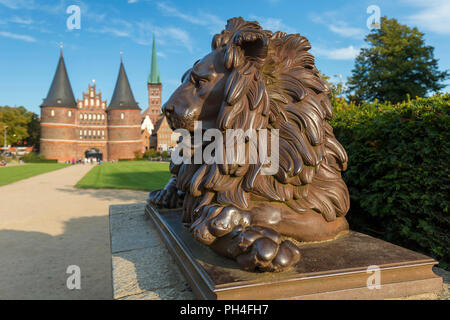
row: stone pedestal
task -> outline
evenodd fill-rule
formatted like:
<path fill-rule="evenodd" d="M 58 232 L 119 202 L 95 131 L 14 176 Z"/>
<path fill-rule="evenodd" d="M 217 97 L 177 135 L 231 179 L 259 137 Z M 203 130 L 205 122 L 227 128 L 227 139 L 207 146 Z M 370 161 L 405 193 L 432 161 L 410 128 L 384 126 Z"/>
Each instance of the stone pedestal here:
<path fill-rule="evenodd" d="M 280 273 L 255 273 L 241 270 L 235 262 L 220 256 L 194 239 L 187 229 L 180 223 L 180 210 L 158 210 L 151 206 L 146 206 L 145 213 L 154 223 L 161 237 L 196 295 L 200 299 L 379 299 L 396 298 L 440 291 L 442 287 L 442 278 L 433 273 L 432 268 L 438 262 L 424 255 L 360 233 L 352 232 L 333 241 L 318 243 L 302 244 L 300 248 L 302 257 L 298 264 L 288 271 Z M 367 285 L 369 277 L 375 277 L 375 272 L 367 272 L 370 265 L 379 268 L 381 287 L 369 289 Z M 370 285 L 375 283 L 369 280 Z"/>

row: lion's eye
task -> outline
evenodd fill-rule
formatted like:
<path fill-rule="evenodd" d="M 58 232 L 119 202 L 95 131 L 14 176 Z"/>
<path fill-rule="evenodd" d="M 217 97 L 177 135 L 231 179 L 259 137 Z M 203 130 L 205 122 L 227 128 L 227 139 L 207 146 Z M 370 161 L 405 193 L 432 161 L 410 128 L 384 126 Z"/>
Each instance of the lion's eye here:
<path fill-rule="evenodd" d="M 196 87 L 199 89 L 203 87 L 203 86 L 206 82 L 206 80 L 204 79 L 198 79 L 196 82 Z"/>
<path fill-rule="evenodd" d="M 189 79 L 192 84 L 193 84 L 195 88 L 200 89 L 204 86 L 203 85 L 207 82 L 207 79 L 201 78 L 192 72 L 191 71 Z"/>

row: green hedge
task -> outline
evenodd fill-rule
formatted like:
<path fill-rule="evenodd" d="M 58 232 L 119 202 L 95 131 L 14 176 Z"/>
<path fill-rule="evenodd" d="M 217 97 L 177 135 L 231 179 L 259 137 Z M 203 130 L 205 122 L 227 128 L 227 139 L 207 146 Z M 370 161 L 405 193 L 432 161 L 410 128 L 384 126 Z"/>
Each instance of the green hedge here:
<path fill-rule="evenodd" d="M 38 160 L 27 161 L 27 163 L 58 163 L 58 160 L 54 159 L 36 159 Z"/>
<path fill-rule="evenodd" d="M 59 160 L 53 159 L 47 159 L 42 155 L 37 155 L 36 153 L 32 152 L 29 153 L 25 155 L 21 158 L 24 162 L 29 163 L 57 163 L 58 161 Z"/>
<path fill-rule="evenodd" d="M 349 188 L 351 199 L 351 207 L 348 218 L 352 229 L 362 231 L 431 256 L 440 261 L 440 266 L 448 269 L 450 265 L 450 221 L 448 212 L 449 206 L 450 118 L 450 94 L 441 95 L 424 98 L 420 98 L 394 105 L 374 103 L 360 105 L 348 104 L 344 101 L 334 101 L 334 117 L 331 123 L 338 139 L 345 148 L 349 157 L 348 169 L 343 176 Z"/>

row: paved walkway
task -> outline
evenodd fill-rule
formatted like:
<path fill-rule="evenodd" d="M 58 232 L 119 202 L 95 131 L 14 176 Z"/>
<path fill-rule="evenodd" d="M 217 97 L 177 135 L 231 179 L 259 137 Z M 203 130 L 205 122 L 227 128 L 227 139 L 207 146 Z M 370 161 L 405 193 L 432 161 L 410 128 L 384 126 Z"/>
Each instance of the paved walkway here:
<path fill-rule="evenodd" d="M 111 262 L 111 254 L 108 211 L 110 205 L 141 202 L 145 200 L 148 192 L 123 190 L 112 190 L 76 189 L 72 187 L 93 167 L 89 165 L 76 165 L 13 183 L 0 188 L 0 299 L 112 299 Z M 81 290 L 67 290 L 66 281 L 69 276 L 66 272 L 68 265 L 78 265 L 81 270 Z"/>

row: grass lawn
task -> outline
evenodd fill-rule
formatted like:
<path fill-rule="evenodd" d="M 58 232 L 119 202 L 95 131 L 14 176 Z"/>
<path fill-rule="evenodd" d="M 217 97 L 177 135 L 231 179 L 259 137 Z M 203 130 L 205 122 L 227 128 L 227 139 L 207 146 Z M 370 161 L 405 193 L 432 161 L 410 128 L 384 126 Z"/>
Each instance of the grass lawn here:
<path fill-rule="evenodd" d="M 29 163 L 31 164 L 16 165 L 12 166 L 0 167 L 0 186 L 6 185 L 11 183 L 41 174 L 60 169 L 64 167 L 69 166 L 69 164 L 53 163 Z"/>
<path fill-rule="evenodd" d="M 91 170 L 77 183 L 75 187 L 82 188 L 106 188 L 125 189 L 144 190 L 148 191 L 163 188 L 171 176 L 169 169 L 169 163 L 163 162 L 135 161 L 107 163 L 96 166 Z"/>

